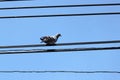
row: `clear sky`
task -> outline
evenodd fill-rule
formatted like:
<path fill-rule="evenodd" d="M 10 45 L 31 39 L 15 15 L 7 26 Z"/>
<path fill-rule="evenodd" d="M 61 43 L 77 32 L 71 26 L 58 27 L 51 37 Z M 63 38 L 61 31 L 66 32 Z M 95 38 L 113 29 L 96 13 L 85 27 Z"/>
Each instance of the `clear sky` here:
<path fill-rule="evenodd" d="M 33 44 L 41 44 L 39 40 L 40 37 L 46 35 L 54 35 L 57 33 L 61 33 L 62 37 L 59 38 L 58 43 L 88 41 L 97 41 L 116 40 L 120 40 L 120 25 L 119 23 L 120 19 L 120 15 L 108 15 L 106 16 L 99 16 L 67 17 L 62 17 L 44 18 L 40 18 L 8 19 L 0 19 L 0 45 L 12 45 Z M 88 71 L 103 70 L 116 71 L 120 71 L 120 50 L 111 50 L 109 51 L 102 51 L 70 52 L 50 53 L 42 54 L 38 53 L 38 54 L 33 53 L 31 54 L 24 54 L 4 55 L 0 55 L 0 71 L 3 70 L 43 70 L 41 71 L 48 70 L 69 70 Z M 120 80 L 120 74 L 85 74 L 65 73 L 0 73 L 0 80 L 68 80 L 66 79 L 73 80 Z M 114 6 L 110 7 L 95 7 L 73 8 L 66 8 L 44 9 L 39 9 L 17 10 L 8 10 L 0 11 L 0 16 L 26 15 L 47 14 L 73 13 L 83 13 L 104 12 L 115 12 L 120 11 L 120 6 Z M 22 6 L 53 5 L 74 4 L 78 4 L 109 3 L 119 3 L 120 1 L 118 0 L 70 0 L 32 0 L 34 1 L 3 2 L 0 3 L 0 7 L 9 7 Z M 77 46 L 51 47 L 46 47 L 49 48 L 68 48 L 75 47 L 73 48 L 82 47 L 92 47 L 119 46 L 120 44 L 106 44 L 102 45 Z M 42 49 L 40 48 L 42 47 L 38 48 L 36 49 Z"/>

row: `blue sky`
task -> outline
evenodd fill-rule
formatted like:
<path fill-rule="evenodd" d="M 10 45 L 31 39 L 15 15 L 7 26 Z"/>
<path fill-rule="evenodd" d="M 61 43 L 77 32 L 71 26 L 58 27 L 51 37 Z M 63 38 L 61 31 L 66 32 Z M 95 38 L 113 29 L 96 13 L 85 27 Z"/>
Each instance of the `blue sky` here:
<path fill-rule="evenodd" d="M 43 18 L 11 19 L 0 19 L 1 26 L 0 29 L 0 45 L 11 45 L 32 44 L 38 44 L 40 43 L 39 38 L 44 35 L 53 35 L 57 33 L 61 33 L 62 35 L 61 39 L 59 37 L 58 43 L 72 42 L 89 41 L 115 40 L 119 40 L 120 38 L 120 26 L 119 22 L 120 20 L 120 15 L 110 15 L 108 16 L 95 16 L 73 17 L 61 17 L 47 18 Z M 120 57 L 120 51 L 118 50 L 112 50 L 108 51 L 97 51 L 75 52 L 67 52 L 40 54 L 24 54 L 4 55 L 0 55 L 0 70 L 69 70 L 90 71 L 101 70 L 120 71 L 120 60 L 119 55 Z M 65 79 L 74 80 L 119 80 L 120 78 L 119 74 L 83 74 L 61 73 L 28 73 L 0 73 L 0 80 L 39 80 L 37 79 L 46 80 L 67 80 Z M 120 7 L 118 6 L 114 6 L 110 7 L 95 7 L 73 8 L 67 8 L 45 9 L 40 9 L 18 10 L 12 10 L 0 11 L 0 16 L 24 15 L 46 14 L 50 14 L 71 13 L 83 13 L 104 12 L 115 12 L 120 11 Z M 2 2 L 0 3 L 0 7 L 5 7 L 26 6 L 48 5 L 53 5 L 74 4 L 83 4 L 104 3 L 119 3 L 119 0 L 98 0 L 94 1 L 90 0 L 76 0 L 72 1 L 64 0 L 43 0 L 45 1 L 37 0 L 33 0 L 35 1 L 9 2 Z M 120 44 L 106 44 L 102 45 L 91 45 L 77 46 L 49 47 L 46 48 L 68 48 L 75 47 L 73 48 L 80 47 L 92 47 L 113 46 L 119 46 Z M 42 49 L 40 48 L 42 47 L 38 48 L 36 49 Z"/>

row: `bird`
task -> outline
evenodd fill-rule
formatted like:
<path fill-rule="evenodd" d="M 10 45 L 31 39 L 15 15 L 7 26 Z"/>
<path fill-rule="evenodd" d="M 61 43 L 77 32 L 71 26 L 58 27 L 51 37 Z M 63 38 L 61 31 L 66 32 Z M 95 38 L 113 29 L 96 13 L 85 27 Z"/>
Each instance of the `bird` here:
<path fill-rule="evenodd" d="M 42 43 L 46 43 L 46 45 L 53 45 L 57 42 L 58 38 L 62 35 L 59 33 L 53 36 L 44 36 L 40 38 L 41 42 Z"/>

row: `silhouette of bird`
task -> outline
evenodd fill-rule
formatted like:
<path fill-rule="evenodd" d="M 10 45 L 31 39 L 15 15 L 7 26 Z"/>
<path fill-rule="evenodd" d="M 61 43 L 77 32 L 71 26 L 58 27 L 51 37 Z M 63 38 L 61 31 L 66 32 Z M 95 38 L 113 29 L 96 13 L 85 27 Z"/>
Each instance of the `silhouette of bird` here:
<path fill-rule="evenodd" d="M 44 36 L 40 38 L 41 42 L 42 43 L 43 42 L 47 44 L 45 45 L 53 45 L 57 42 L 58 38 L 62 35 L 61 34 L 57 34 L 54 36 Z"/>

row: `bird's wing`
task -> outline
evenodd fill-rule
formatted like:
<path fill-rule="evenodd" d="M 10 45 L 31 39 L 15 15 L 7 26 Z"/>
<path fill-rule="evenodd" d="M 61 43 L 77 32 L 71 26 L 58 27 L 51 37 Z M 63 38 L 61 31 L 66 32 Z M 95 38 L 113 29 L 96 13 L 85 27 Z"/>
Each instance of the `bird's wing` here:
<path fill-rule="evenodd" d="M 46 38 L 47 43 L 51 43 L 55 42 L 55 39 L 53 37 L 49 36 Z"/>
<path fill-rule="evenodd" d="M 55 40 L 53 37 L 49 36 L 44 36 L 40 38 L 42 42 L 48 43 L 56 41 Z"/>

